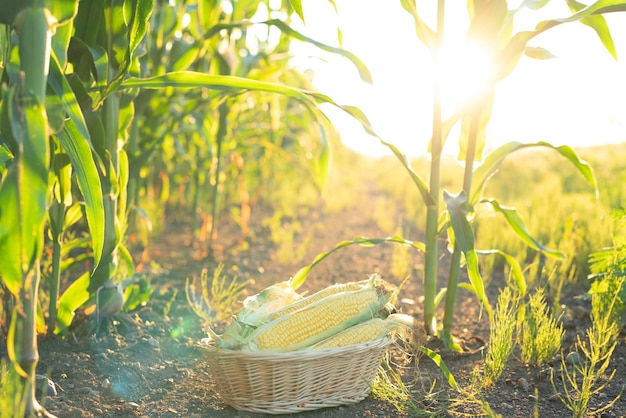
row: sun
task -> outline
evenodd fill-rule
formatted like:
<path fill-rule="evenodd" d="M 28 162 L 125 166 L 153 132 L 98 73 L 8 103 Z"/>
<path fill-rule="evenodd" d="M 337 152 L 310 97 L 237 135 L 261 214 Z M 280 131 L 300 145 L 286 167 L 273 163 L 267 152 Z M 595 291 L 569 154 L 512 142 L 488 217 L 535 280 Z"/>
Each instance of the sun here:
<path fill-rule="evenodd" d="M 446 113 L 453 112 L 474 104 L 479 99 L 492 92 L 494 86 L 495 64 L 490 50 L 484 45 L 476 41 L 464 40 L 456 42 L 450 42 L 444 45 L 438 57 L 439 65 L 435 70 L 442 89 L 442 99 Z"/>

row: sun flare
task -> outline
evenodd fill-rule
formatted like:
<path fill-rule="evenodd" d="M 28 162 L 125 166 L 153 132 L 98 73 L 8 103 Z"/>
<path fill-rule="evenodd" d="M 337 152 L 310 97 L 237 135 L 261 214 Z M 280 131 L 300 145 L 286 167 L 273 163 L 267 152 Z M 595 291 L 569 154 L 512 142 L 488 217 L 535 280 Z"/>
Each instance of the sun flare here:
<path fill-rule="evenodd" d="M 495 72 L 494 60 L 488 48 L 477 42 L 468 41 L 460 43 L 450 43 L 443 48 L 439 57 L 439 66 L 437 70 L 437 76 L 442 87 L 443 105 L 451 111 L 470 105 L 493 88 L 493 80 Z"/>

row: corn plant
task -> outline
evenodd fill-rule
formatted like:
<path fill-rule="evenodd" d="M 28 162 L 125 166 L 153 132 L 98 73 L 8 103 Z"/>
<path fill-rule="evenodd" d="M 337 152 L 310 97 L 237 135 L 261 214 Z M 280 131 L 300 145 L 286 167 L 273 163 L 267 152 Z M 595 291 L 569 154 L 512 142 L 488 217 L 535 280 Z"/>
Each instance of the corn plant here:
<path fill-rule="evenodd" d="M 6 140 L 5 145 L 12 157 L 0 185 L 0 274 L 5 285 L 12 294 L 16 296 L 18 307 L 14 309 L 7 340 L 7 348 L 11 362 L 18 368 L 24 391 L 25 415 L 46 414 L 35 398 L 35 371 L 38 361 L 36 326 L 38 293 L 41 274 L 39 262 L 43 251 L 45 217 L 49 199 L 48 180 L 50 153 L 48 138 L 48 115 L 45 108 L 47 79 L 52 51 L 52 34 L 56 25 L 72 17 L 74 10 L 71 3 L 59 5 L 51 10 L 39 5 L 8 5 L 3 2 L 2 7 L 6 12 L 2 15 L 1 24 L 14 26 L 18 35 L 19 49 L 19 64 L 10 61 L 6 68 L 10 84 L 2 93 L 2 119 L 0 129 Z M 3 47 L 4 54 L 11 50 L 6 43 Z"/>
<path fill-rule="evenodd" d="M 565 18 L 539 22 L 533 31 L 512 32 L 515 15 L 522 8 L 541 9 L 547 1 L 524 1 L 517 9 L 509 9 L 508 1 L 503 0 L 495 2 L 467 1 L 470 22 L 467 32 L 467 42 L 479 42 L 489 50 L 495 64 L 494 75 L 485 90 L 458 108 L 452 116 L 444 120 L 440 80 L 435 80 L 432 133 L 430 148 L 430 175 L 428 184 L 414 171 L 409 161 L 396 146 L 381 140 L 399 159 L 416 185 L 427 208 L 425 247 L 424 293 L 425 297 L 424 316 L 425 328 L 431 335 L 437 335 L 436 301 L 442 299 L 437 292 L 437 275 L 439 259 L 438 239 L 446 231 L 452 256 L 447 288 L 441 290 L 446 294 L 443 327 L 439 335 L 448 345 L 453 346 L 450 334 L 462 259 L 463 255 L 466 264 L 471 288 L 490 316 L 492 312 L 485 294 L 483 281 L 479 271 L 472 227 L 469 222 L 474 212 L 474 207 L 480 202 L 491 205 L 496 212 L 501 214 L 517 234 L 528 246 L 549 256 L 562 257 L 558 252 L 547 248 L 529 234 L 515 209 L 504 206 L 494 199 L 483 199 L 482 194 L 486 183 L 509 154 L 528 147 L 546 147 L 556 151 L 573 165 L 595 190 L 596 182 L 590 167 L 567 146 L 556 147 L 544 142 L 525 144 L 514 142 L 505 144 L 484 155 L 485 131 L 490 117 L 495 86 L 512 72 L 523 54 L 536 58 L 548 57 L 547 50 L 528 46 L 529 42 L 539 34 L 564 23 L 581 21 L 595 30 L 608 51 L 615 57 L 615 48 L 602 13 L 626 10 L 625 2 L 609 1 L 598 1 L 587 7 L 575 2 L 568 2 L 573 14 Z M 440 186 L 442 150 L 451 128 L 460 120 L 462 125 L 459 143 L 461 152 L 458 159 L 465 163 L 461 190 L 455 194 L 443 190 L 444 212 L 440 211 Z M 440 68 L 439 57 L 444 46 L 445 0 L 438 0 L 435 30 L 427 25 L 420 15 L 414 0 L 402 0 L 402 6 L 414 19 L 417 38 L 430 50 L 435 68 Z M 481 165 L 475 168 L 474 163 L 481 160 Z"/>

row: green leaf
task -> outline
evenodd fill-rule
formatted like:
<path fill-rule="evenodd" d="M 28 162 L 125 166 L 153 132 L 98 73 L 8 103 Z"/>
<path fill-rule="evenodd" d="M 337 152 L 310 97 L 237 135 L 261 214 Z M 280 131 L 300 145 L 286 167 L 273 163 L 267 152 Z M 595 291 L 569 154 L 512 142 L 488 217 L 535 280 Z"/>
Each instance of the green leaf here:
<path fill-rule="evenodd" d="M 301 0 L 289 0 L 289 3 L 293 9 L 297 14 L 304 23 L 305 21 L 304 15 L 303 13 L 302 4 Z"/>
<path fill-rule="evenodd" d="M 5 144 L 0 144 L 0 165 L 3 165 L 10 161 L 14 159 L 14 156 Z"/>
<path fill-rule="evenodd" d="M 102 256 L 104 241 L 105 228 L 102 188 L 96 165 L 92 151 L 86 139 L 82 134 L 72 119 L 67 121 L 63 130 L 59 132 L 57 136 L 61 145 L 69 157 L 73 168 L 76 173 L 76 180 L 79 188 L 85 200 L 85 211 L 90 232 L 92 239 L 92 246 L 94 253 L 94 268 L 98 265 Z"/>
<path fill-rule="evenodd" d="M 504 258 L 508 265 L 510 269 L 510 273 L 514 280 L 517 285 L 520 295 L 523 299 L 526 293 L 527 287 L 526 283 L 521 266 L 517 260 L 512 256 L 500 250 L 496 249 L 490 250 L 478 250 L 476 251 L 478 255 L 499 255 Z"/>
<path fill-rule="evenodd" d="M 441 356 L 429 348 L 424 346 L 419 346 L 419 350 L 428 357 L 439 367 L 450 386 L 456 390 L 460 392 L 461 388 L 456 381 L 454 377 L 445 364 Z"/>
<path fill-rule="evenodd" d="M 125 21 L 127 22 L 126 32 L 128 39 L 128 46 L 126 50 L 123 62 L 121 63 L 117 74 L 107 87 L 100 100 L 98 107 L 106 98 L 111 93 L 117 91 L 123 80 L 127 75 L 131 67 L 134 57 L 134 53 L 146 34 L 148 27 L 148 22 L 152 13 L 154 5 L 154 1 L 150 0 L 125 0 L 123 9 Z"/>
<path fill-rule="evenodd" d="M 565 23 L 580 21 L 594 29 L 609 52 L 614 58 L 616 55 L 611 36 L 603 17 L 598 15 L 605 13 L 626 11 L 626 2 L 622 0 L 600 0 L 592 4 L 565 18 L 546 20 L 538 23 L 533 31 L 522 31 L 515 34 L 496 58 L 496 62 L 498 66 L 494 80 L 500 80 L 506 77 L 512 72 L 520 58 L 526 49 L 527 43 L 536 36 L 552 28 Z"/>
<path fill-rule="evenodd" d="M 0 185 L 0 273 L 6 286 L 13 294 L 17 294 L 24 276 L 40 259 L 43 249 L 43 240 L 44 224 L 47 217 L 49 145 L 47 133 L 47 123 L 44 106 L 32 95 L 14 96 L 14 89 L 8 89 L 2 106 L 8 106 L 9 117 L 12 133 L 19 143 L 19 154 Z"/>
<path fill-rule="evenodd" d="M 614 43 L 607 23 L 604 17 L 600 15 L 591 15 L 580 20 L 581 23 L 588 26 L 594 30 L 607 50 L 613 57 L 616 60 L 617 56 Z M 586 5 L 575 0 L 565 0 L 572 12 L 577 12 L 585 8 Z"/>
<path fill-rule="evenodd" d="M 343 241 L 338 244 L 331 250 L 318 254 L 314 259 L 312 263 L 302 268 L 292 277 L 290 282 L 293 289 L 299 288 L 304 282 L 308 274 L 313 267 L 322 261 L 327 257 L 337 251 L 348 246 L 354 245 L 358 245 L 366 247 L 370 247 L 385 243 L 393 243 L 407 245 L 414 248 L 419 251 L 425 252 L 425 246 L 423 243 L 410 241 L 398 236 L 391 236 L 393 237 L 377 238 L 373 238 L 357 237 L 350 241 Z"/>
<path fill-rule="evenodd" d="M 88 290 L 87 291 L 90 281 L 90 276 L 89 272 L 85 272 L 68 287 L 59 299 L 57 317 L 57 328 L 55 329 L 55 333 L 63 335 L 66 333 L 71 323 L 74 316 L 74 312 L 81 306 L 88 301 L 90 296 Z"/>
<path fill-rule="evenodd" d="M 215 75 L 190 71 L 183 71 L 179 72 L 173 72 L 154 77 L 144 78 L 130 77 L 121 84 L 121 89 L 143 88 L 148 89 L 161 89 L 169 87 L 182 88 L 205 88 L 234 93 L 240 93 L 246 91 L 262 91 L 279 94 L 296 99 L 310 107 L 317 107 L 318 104 L 327 103 L 337 107 L 356 119 L 363 127 L 367 133 L 377 138 L 385 145 L 391 148 L 401 161 L 406 161 L 405 166 L 420 189 L 427 204 L 434 204 L 432 198 L 427 192 L 428 186 L 411 168 L 407 158 L 394 146 L 382 140 L 373 129 L 364 113 L 358 107 L 338 104 L 329 97 L 323 94 L 300 89 L 280 84 L 233 76 Z M 320 114 L 325 116 L 323 112 L 319 110 Z"/>
<path fill-rule="evenodd" d="M 508 142 L 497 148 L 487 155 L 483 163 L 475 169 L 472 177 L 473 181 L 469 201 L 469 205 L 474 206 L 480 200 L 487 182 L 491 176 L 495 174 L 503 161 L 506 157 L 516 151 L 527 148 L 534 147 L 546 147 L 556 151 L 572 163 L 583 176 L 588 183 L 594 190 L 597 198 L 599 193 L 595 176 L 591 167 L 587 162 L 580 160 L 572 148 L 566 145 L 560 146 L 556 146 L 543 141 L 533 143 Z"/>
<path fill-rule="evenodd" d="M 519 238 L 528 246 L 547 255 L 561 259 L 565 258 L 564 254 L 558 251 L 546 247 L 533 238 L 527 230 L 522 220 L 516 212 L 515 208 L 502 206 L 494 199 L 485 199 L 480 202 L 483 203 L 489 203 L 493 207 L 495 211 L 503 214 L 508 223 L 516 233 Z"/>
<path fill-rule="evenodd" d="M 444 191 L 444 200 L 449 214 L 450 224 L 454 232 L 454 238 L 455 242 L 462 251 L 466 259 L 468 275 L 474 292 L 479 300 L 485 308 L 491 318 L 492 311 L 486 295 L 482 278 L 480 275 L 477 256 L 474 247 L 474 236 L 472 228 L 467 218 L 468 208 L 467 194 L 463 191 L 455 195 Z"/>
<path fill-rule="evenodd" d="M 72 89 L 68 81 L 54 52 L 55 51 L 51 51 L 48 81 L 49 85 L 57 96 L 60 98 L 64 110 L 73 122 L 79 133 L 89 142 L 91 141 L 88 128 L 79 105 Z"/>

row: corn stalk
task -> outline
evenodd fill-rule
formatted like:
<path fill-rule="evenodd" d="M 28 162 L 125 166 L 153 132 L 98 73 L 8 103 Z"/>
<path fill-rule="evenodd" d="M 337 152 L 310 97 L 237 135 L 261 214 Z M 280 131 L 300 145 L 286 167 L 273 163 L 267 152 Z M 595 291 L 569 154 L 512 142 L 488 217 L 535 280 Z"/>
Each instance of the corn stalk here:
<path fill-rule="evenodd" d="M 17 14 L 14 22 L 19 38 L 20 76 L 19 85 L 10 86 L 3 98 L 3 131 L 13 138 L 15 160 L 0 185 L 0 214 L 1 218 L 0 239 L 0 274 L 6 286 L 17 298 L 17 304 L 13 312 L 7 343 L 9 358 L 17 368 L 24 385 L 26 402 L 24 414 L 28 416 L 48 414 L 35 399 L 36 369 L 39 358 L 37 343 L 37 307 L 44 228 L 48 199 L 48 175 L 49 153 L 47 116 L 44 106 L 54 20 L 49 10 L 42 7 L 26 7 Z"/>

